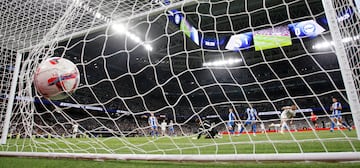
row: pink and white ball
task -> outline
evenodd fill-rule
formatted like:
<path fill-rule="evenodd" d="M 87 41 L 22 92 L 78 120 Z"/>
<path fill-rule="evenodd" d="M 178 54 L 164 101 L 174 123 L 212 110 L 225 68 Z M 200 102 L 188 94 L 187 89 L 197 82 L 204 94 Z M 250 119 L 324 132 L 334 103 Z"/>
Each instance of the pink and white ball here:
<path fill-rule="evenodd" d="M 67 59 L 58 57 L 52 57 L 40 63 L 35 73 L 34 78 L 34 82 L 36 90 L 43 96 L 50 99 L 54 100 L 58 100 L 63 99 L 67 97 L 71 94 L 75 92 L 79 85 L 80 79 L 79 71 L 74 63 Z"/>

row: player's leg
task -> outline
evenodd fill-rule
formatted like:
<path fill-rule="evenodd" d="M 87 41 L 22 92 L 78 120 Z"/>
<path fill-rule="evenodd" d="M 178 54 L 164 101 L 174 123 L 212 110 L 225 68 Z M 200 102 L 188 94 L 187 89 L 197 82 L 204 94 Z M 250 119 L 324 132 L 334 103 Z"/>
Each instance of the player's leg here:
<path fill-rule="evenodd" d="M 286 126 L 287 128 L 287 119 L 286 118 L 282 118 L 281 120 L 280 127 L 280 133 L 283 134 L 285 129 Z"/>
<path fill-rule="evenodd" d="M 200 139 L 202 134 L 201 130 L 200 132 L 198 132 L 197 140 L 198 139 Z"/>
<path fill-rule="evenodd" d="M 157 127 L 155 127 L 155 134 L 157 138 L 159 136 L 159 132 Z"/>
<path fill-rule="evenodd" d="M 228 129 L 230 133 L 230 135 L 233 135 L 234 133 L 234 123 L 230 122 L 228 124 Z"/>
<path fill-rule="evenodd" d="M 201 127 L 198 129 L 197 136 L 196 138 L 194 136 L 193 139 L 199 139 L 200 139 L 203 133 L 204 133 L 204 129 Z"/>
<path fill-rule="evenodd" d="M 174 136 L 174 129 L 172 128 L 170 128 L 169 131 L 170 136 Z"/>
<path fill-rule="evenodd" d="M 319 127 L 318 126 L 316 119 L 314 122 L 313 120 L 313 124 L 315 128 L 315 129 Z"/>
<path fill-rule="evenodd" d="M 150 136 L 154 137 L 154 129 L 155 128 L 151 127 L 150 134 Z"/>
<path fill-rule="evenodd" d="M 252 123 L 252 127 L 253 135 L 256 136 L 256 122 L 254 120 Z"/>
<path fill-rule="evenodd" d="M 339 116 L 338 121 L 342 126 L 346 128 L 350 131 L 351 131 L 351 127 L 344 121 L 343 121 L 341 116 Z"/>
<path fill-rule="evenodd" d="M 240 135 L 244 130 L 245 128 L 249 123 L 249 121 L 246 121 L 244 125 L 245 126 L 242 126 L 239 132 Z"/>
<path fill-rule="evenodd" d="M 333 132 L 335 127 L 335 123 L 337 123 L 337 118 L 334 116 L 332 116 L 331 120 L 331 124 L 330 131 Z"/>
<path fill-rule="evenodd" d="M 243 127 L 242 124 L 238 124 L 237 132 L 238 131 L 237 137 L 238 135 L 239 137 L 242 127 Z"/>

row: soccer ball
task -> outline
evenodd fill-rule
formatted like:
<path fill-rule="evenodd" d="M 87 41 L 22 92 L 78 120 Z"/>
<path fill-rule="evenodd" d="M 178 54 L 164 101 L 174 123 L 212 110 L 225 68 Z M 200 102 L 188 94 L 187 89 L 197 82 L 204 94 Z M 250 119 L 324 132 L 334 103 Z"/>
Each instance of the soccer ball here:
<path fill-rule="evenodd" d="M 34 83 L 35 87 L 39 94 L 47 98 L 54 100 L 58 100 L 66 98 L 76 90 L 78 86 L 80 81 L 79 76 L 80 78 L 79 71 L 75 64 L 68 60 L 64 58 L 56 57 L 52 57 L 40 63 L 36 70 L 34 77 Z"/>

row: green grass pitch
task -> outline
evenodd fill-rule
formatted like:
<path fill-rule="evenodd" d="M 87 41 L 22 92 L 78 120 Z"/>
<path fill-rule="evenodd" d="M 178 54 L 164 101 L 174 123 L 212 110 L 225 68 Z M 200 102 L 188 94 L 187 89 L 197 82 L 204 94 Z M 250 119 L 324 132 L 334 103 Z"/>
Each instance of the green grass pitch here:
<path fill-rule="evenodd" d="M 281 134 L 277 133 L 259 134 L 255 136 L 244 134 L 240 136 L 230 136 L 224 135 L 223 138 L 215 139 L 191 139 L 195 136 L 161 137 L 157 138 L 145 137 L 115 138 L 63 138 L 9 139 L 8 144 L 0 146 L 1 151 L 54 152 L 85 153 L 91 153 L 146 154 L 226 154 L 277 153 L 324 152 L 335 152 L 360 151 L 360 141 L 356 139 L 356 131 L 336 131 L 332 133 L 328 131 L 317 131 L 315 135 L 311 130 L 307 132 L 298 132 Z M 106 161 L 102 162 L 59 159 L 42 159 L 16 158 L 0 157 L 0 167 L 24 167 L 24 165 L 34 165 L 33 167 L 63 167 L 74 167 L 74 165 L 84 167 L 113 167 L 118 164 L 124 165 L 126 167 L 142 167 L 148 164 L 157 167 L 168 167 L 172 166 L 183 167 L 197 167 L 206 165 L 206 167 L 235 167 L 240 165 L 237 163 L 194 163 L 154 162 L 132 161 Z M 295 164 L 287 163 L 271 162 L 260 166 L 265 167 L 309 167 L 310 164 L 316 167 L 335 167 L 344 164 L 340 163 L 301 163 Z M 242 167 L 258 167 L 259 163 L 242 163 Z M 360 163 L 346 163 L 344 167 L 360 167 Z"/>
<path fill-rule="evenodd" d="M 2 145 L 0 149 L 2 151 L 54 152 L 77 153 L 107 153 L 130 154 L 218 154 L 263 153 L 289 153 L 310 152 L 327 152 L 360 151 L 360 141 L 356 139 L 356 131 L 343 131 L 336 131 L 332 133 L 328 131 L 316 131 L 316 135 L 313 131 L 288 133 L 282 134 L 277 133 L 259 134 L 252 136 L 252 134 L 245 134 L 238 136 L 230 136 L 224 135 L 223 138 L 215 139 L 193 139 L 194 136 L 162 137 L 155 138 L 147 137 L 137 137 L 121 138 L 117 137 L 103 138 L 55 138 L 13 139 L 9 139 L 7 145 Z"/>

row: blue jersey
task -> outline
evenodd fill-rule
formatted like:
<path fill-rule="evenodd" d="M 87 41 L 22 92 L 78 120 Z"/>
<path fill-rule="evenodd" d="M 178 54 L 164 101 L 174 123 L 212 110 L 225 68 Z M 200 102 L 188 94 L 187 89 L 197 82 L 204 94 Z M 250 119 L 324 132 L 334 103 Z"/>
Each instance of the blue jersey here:
<path fill-rule="evenodd" d="M 246 111 L 248 118 L 246 119 L 252 121 L 256 120 L 257 113 L 256 109 L 252 108 L 247 108 Z"/>
<path fill-rule="evenodd" d="M 336 102 L 332 104 L 332 110 L 333 108 L 332 112 L 332 116 L 337 118 L 341 117 L 341 110 L 337 108 L 341 108 L 342 107 L 340 102 Z"/>
<path fill-rule="evenodd" d="M 157 128 L 157 121 L 156 117 L 149 117 L 149 123 L 152 128 Z"/>
<path fill-rule="evenodd" d="M 228 124 L 229 126 L 233 126 L 235 123 L 235 116 L 233 112 L 230 112 L 228 116 L 229 123 Z"/>

